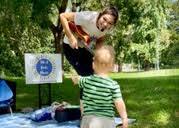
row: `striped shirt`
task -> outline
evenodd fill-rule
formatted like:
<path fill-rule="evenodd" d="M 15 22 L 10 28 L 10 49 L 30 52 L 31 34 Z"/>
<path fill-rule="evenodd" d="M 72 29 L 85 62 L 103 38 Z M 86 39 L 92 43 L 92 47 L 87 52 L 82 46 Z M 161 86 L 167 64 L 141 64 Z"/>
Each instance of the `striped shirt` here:
<path fill-rule="evenodd" d="M 81 77 L 79 83 L 79 87 L 82 88 L 83 88 L 83 95 L 82 100 L 83 98 L 84 115 L 93 115 L 109 117 L 114 117 L 115 112 L 114 107 L 114 101 L 119 98 L 122 98 L 122 94 L 121 93 L 120 88 L 117 82 L 109 78 L 99 77 L 101 76 L 95 75 L 90 75 L 92 76 L 85 77 Z"/>

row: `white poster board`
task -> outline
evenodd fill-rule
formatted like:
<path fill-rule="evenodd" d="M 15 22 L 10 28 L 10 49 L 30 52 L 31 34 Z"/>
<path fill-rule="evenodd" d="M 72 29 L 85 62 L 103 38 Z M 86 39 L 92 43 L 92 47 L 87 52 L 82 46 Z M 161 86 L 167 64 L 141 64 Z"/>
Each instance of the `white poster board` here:
<path fill-rule="evenodd" d="M 25 68 L 26 84 L 35 84 L 52 83 L 62 83 L 62 59 L 61 54 L 34 54 L 26 53 L 25 56 Z"/>

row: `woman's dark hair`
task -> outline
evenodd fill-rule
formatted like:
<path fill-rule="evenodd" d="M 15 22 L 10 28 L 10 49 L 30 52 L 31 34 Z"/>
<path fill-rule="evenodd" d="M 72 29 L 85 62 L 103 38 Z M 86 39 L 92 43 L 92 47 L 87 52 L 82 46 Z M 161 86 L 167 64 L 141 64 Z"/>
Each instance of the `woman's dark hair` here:
<path fill-rule="evenodd" d="M 118 9 L 116 7 L 112 6 L 108 8 L 107 8 L 100 13 L 97 20 L 100 19 L 101 16 L 105 14 L 108 14 L 113 16 L 114 18 L 114 23 L 115 25 L 118 19 Z"/>

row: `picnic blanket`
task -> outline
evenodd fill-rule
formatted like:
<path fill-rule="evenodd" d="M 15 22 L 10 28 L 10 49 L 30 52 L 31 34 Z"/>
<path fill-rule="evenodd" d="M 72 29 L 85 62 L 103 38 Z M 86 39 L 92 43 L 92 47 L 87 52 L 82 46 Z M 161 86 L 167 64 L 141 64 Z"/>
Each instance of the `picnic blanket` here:
<path fill-rule="evenodd" d="M 29 115 L 27 114 L 17 113 L 13 113 L 13 116 L 12 116 L 9 114 L 0 115 L 0 127 L 3 128 L 79 128 L 80 126 L 80 122 L 79 120 L 63 122 L 62 123 L 58 123 L 58 122 L 54 120 L 50 120 L 39 122 L 35 122 L 28 118 Z M 118 125 L 122 124 L 122 122 L 120 118 L 115 118 L 115 122 L 117 126 Z M 131 123 L 135 122 L 135 119 L 129 119 L 129 123 Z"/>
<path fill-rule="evenodd" d="M 0 115 L 0 127 L 3 128 L 79 128 L 80 124 L 80 121 L 79 120 L 71 121 L 60 123 L 58 123 L 58 122 L 54 120 L 50 120 L 39 122 L 35 122 L 28 118 L 29 115 L 27 114 L 15 113 L 14 112 L 12 117 L 10 114 Z"/>

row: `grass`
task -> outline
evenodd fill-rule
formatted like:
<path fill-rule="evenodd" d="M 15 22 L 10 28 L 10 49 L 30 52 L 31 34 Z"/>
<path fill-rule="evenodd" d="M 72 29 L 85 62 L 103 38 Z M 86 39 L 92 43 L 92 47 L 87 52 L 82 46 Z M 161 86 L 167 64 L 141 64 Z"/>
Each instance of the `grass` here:
<path fill-rule="evenodd" d="M 177 119 L 179 121 L 175 114 L 179 109 L 179 86 L 178 88 L 179 80 L 178 76 L 161 76 L 163 77 L 159 77 L 137 78 L 131 78 L 125 79 L 125 78 L 117 80 L 121 83 L 121 87 L 123 94 L 127 107 L 129 116 L 132 117 L 136 118 L 138 120 L 135 127 L 133 128 L 146 128 L 150 127 L 161 128 L 167 127 L 165 128 L 177 128 L 179 125 L 179 123 L 177 123 Z"/>
<path fill-rule="evenodd" d="M 112 73 L 111 76 L 114 79 L 119 82 L 123 95 L 124 100 L 126 104 L 129 117 L 137 119 L 137 122 L 129 128 L 179 128 L 179 69 L 173 69 L 171 70 L 150 71 L 146 72 L 126 73 Z M 37 93 L 38 87 L 35 85 L 25 85 L 25 81 L 24 78 L 10 78 L 11 80 L 16 81 L 17 85 L 17 102 L 16 100 L 17 111 L 25 107 L 29 107 L 38 108 L 38 91 Z M 60 102 L 62 101 L 66 101 L 72 104 L 79 104 L 79 89 L 73 86 L 71 81 L 67 76 L 64 80 L 64 83 L 60 84 L 52 84 L 52 100 Z M 44 99 L 46 97 L 44 94 Z"/>

